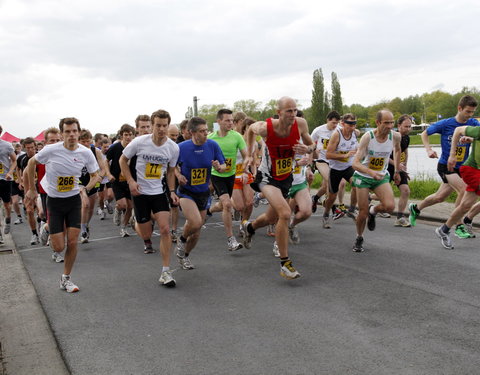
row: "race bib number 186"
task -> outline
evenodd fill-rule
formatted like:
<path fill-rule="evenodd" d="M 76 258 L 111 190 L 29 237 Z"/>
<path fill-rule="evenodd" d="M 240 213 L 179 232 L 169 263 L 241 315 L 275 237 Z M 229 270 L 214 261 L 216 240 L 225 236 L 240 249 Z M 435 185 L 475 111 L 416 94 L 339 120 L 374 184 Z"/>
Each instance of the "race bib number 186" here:
<path fill-rule="evenodd" d="M 282 159 L 278 159 L 275 161 L 276 165 L 276 174 L 277 176 L 286 174 L 292 172 L 292 158 L 284 158 Z"/>

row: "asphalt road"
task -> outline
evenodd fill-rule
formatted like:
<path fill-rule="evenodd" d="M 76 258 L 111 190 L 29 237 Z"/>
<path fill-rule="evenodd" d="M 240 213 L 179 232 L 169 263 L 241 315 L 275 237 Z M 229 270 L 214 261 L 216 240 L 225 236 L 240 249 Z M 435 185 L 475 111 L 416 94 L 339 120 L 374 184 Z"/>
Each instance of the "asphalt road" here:
<path fill-rule="evenodd" d="M 158 284 L 162 264 L 159 254 L 143 255 L 143 242 L 138 237 L 120 238 L 109 216 L 104 222 L 94 216 L 91 226 L 92 242 L 81 245 L 72 277 L 81 289 L 79 293 L 67 294 L 59 289 L 58 282 L 63 266 L 51 261 L 49 248 L 31 247 L 28 242 L 30 236 L 25 224 L 12 228 L 13 236 L 71 374 L 383 374 L 478 374 L 480 370 L 480 259 L 478 239 L 455 240 L 455 251 L 444 250 L 434 232 L 434 226 L 421 222 L 414 228 L 394 228 L 392 219 L 377 219 L 377 230 L 365 234 L 365 252 L 360 254 L 351 251 L 355 235 L 354 222 L 347 218 L 336 221 L 330 230 L 321 229 L 319 215 L 300 225 L 301 243 L 290 247 L 290 255 L 302 278 L 288 281 L 279 276 L 279 262 L 272 254 L 272 240 L 262 228 L 254 237 L 251 249 L 231 253 L 226 250 L 226 240 L 220 217 L 217 213 L 209 220 L 191 257 L 196 270 L 174 272 L 178 287 L 169 289 Z M 171 264 L 178 269 L 176 257 Z M 153 242 L 158 250 L 158 236 Z"/>

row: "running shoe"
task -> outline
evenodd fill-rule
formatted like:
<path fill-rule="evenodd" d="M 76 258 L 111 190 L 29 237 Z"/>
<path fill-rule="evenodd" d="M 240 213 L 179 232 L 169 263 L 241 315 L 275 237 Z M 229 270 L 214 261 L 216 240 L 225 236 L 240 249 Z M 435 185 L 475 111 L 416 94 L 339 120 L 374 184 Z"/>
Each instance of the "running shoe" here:
<path fill-rule="evenodd" d="M 120 231 L 120 236 L 123 238 L 128 237 L 131 235 L 127 232 L 126 228 L 121 228 Z"/>
<path fill-rule="evenodd" d="M 292 262 L 293 261 L 289 260 L 282 266 L 281 265 L 280 274 L 281 276 L 289 280 L 298 278 L 300 277 L 300 273 L 293 267 Z"/>
<path fill-rule="evenodd" d="M 381 212 L 377 214 L 379 215 L 377 216 L 384 218 L 389 218 L 392 216 L 389 213 L 385 212 Z"/>
<path fill-rule="evenodd" d="M 340 206 L 335 206 L 335 209 L 333 213 L 333 219 L 334 221 L 339 219 L 345 216 L 346 212 L 341 209 Z"/>
<path fill-rule="evenodd" d="M 172 229 L 171 232 L 171 239 L 172 243 L 177 243 L 177 231 Z"/>
<path fill-rule="evenodd" d="M 60 253 L 53 251 L 52 256 L 52 260 L 57 263 L 61 263 L 64 262 L 64 257 L 60 254 L 62 253 Z"/>
<path fill-rule="evenodd" d="M 191 261 L 190 261 L 189 257 L 182 257 L 184 258 L 179 258 L 179 262 L 183 269 L 186 270 L 190 270 L 195 268 L 195 267 Z"/>
<path fill-rule="evenodd" d="M 107 209 L 108 214 L 112 215 L 114 212 L 114 208 L 112 206 L 112 202 L 107 202 L 105 205 Z"/>
<path fill-rule="evenodd" d="M 32 236 L 30 242 L 31 245 L 36 245 L 40 243 L 40 242 L 39 238 L 37 234 L 32 234 Z"/>
<path fill-rule="evenodd" d="M 275 237 L 275 224 L 270 224 L 272 225 L 268 225 L 267 230 L 267 235 L 271 237 Z"/>
<path fill-rule="evenodd" d="M 103 212 L 103 211 L 99 206 L 97 209 L 97 215 L 101 215 Z"/>
<path fill-rule="evenodd" d="M 0 233 L 0 244 L 4 244 L 4 241 L 3 237 L 1 233 L 1 230 Z"/>
<path fill-rule="evenodd" d="M 43 246 L 45 246 L 46 245 L 48 241 L 49 233 L 47 229 L 46 228 L 46 223 L 42 223 L 41 227 L 40 228 L 40 241 Z"/>
<path fill-rule="evenodd" d="M 349 210 L 351 209 L 347 210 L 346 214 L 347 216 L 355 221 L 356 221 L 358 214 L 358 210 L 354 209 L 355 210 Z"/>
<path fill-rule="evenodd" d="M 121 225 L 120 224 L 121 218 L 121 212 L 115 207 L 113 214 L 113 223 L 117 226 Z"/>
<path fill-rule="evenodd" d="M 370 205 L 368 211 L 367 226 L 370 231 L 374 231 L 376 226 L 376 215 L 370 213 L 370 207 L 372 207 L 372 205 Z"/>
<path fill-rule="evenodd" d="M 11 227 L 10 223 L 6 223 L 5 221 L 4 230 L 4 234 L 6 234 L 10 233 L 10 229 Z"/>
<path fill-rule="evenodd" d="M 451 241 L 450 234 L 445 233 L 442 229 L 442 226 L 441 226 L 435 229 L 435 231 L 436 235 L 441 239 L 441 243 L 443 247 L 450 250 L 454 248 Z"/>
<path fill-rule="evenodd" d="M 466 224 L 468 223 L 464 223 L 464 228 L 467 233 L 472 237 L 469 238 L 475 238 L 476 236 L 473 231 L 473 227 L 472 223 Z"/>
<path fill-rule="evenodd" d="M 80 241 L 82 244 L 90 242 L 88 240 L 88 233 L 86 232 L 82 232 L 81 235 L 81 237 Z"/>
<path fill-rule="evenodd" d="M 364 251 L 363 244 L 363 237 L 359 236 L 357 236 L 352 250 L 354 251 L 352 252 L 362 252 Z"/>
<path fill-rule="evenodd" d="M 132 215 L 130 219 L 129 223 L 132 229 L 135 230 L 135 226 L 136 220 L 135 216 L 132 212 Z"/>
<path fill-rule="evenodd" d="M 347 209 L 345 205 L 345 204 L 342 203 L 338 205 L 338 209 L 342 211 L 346 214 L 347 213 Z"/>
<path fill-rule="evenodd" d="M 278 258 L 280 257 L 280 253 L 277 242 L 275 241 L 274 240 L 273 249 L 273 255 Z"/>
<path fill-rule="evenodd" d="M 175 251 L 176 256 L 180 259 L 185 257 L 185 243 L 178 239 Z"/>
<path fill-rule="evenodd" d="M 316 195 L 312 195 L 311 200 L 312 198 L 312 213 L 315 213 L 317 210 L 318 201 L 319 197 L 315 194 Z"/>
<path fill-rule="evenodd" d="M 172 275 L 172 271 L 163 271 L 159 279 L 159 282 L 163 285 L 167 287 L 175 287 L 176 283 L 175 280 Z"/>
<path fill-rule="evenodd" d="M 100 214 L 99 215 L 100 220 L 105 220 L 106 216 L 106 214 L 104 210 L 101 210 Z"/>
<path fill-rule="evenodd" d="M 296 226 L 292 227 L 289 226 L 289 238 L 293 245 L 294 244 L 299 244 L 300 242 L 299 234 L 298 230 Z"/>
<path fill-rule="evenodd" d="M 411 227 L 411 223 L 404 217 L 400 217 L 402 218 L 397 218 L 394 224 L 395 227 Z"/>
<path fill-rule="evenodd" d="M 328 229 L 332 228 L 331 227 L 331 223 L 330 216 L 324 216 L 322 217 L 323 223 L 323 228 Z"/>
<path fill-rule="evenodd" d="M 258 207 L 260 203 L 261 198 L 260 197 L 260 193 L 256 192 L 255 193 L 253 199 L 253 203 L 254 207 Z"/>
<path fill-rule="evenodd" d="M 416 220 L 418 217 L 420 213 L 420 212 L 418 209 L 416 204 L 414 203 L 410 203 L 409 206 L 409 213 L 410 211 L 409 219 L 411 226 L 416 226 Z"/>
<path fill-rule="evenodd" d="M 472 238 L 476 236 L 470 234 L 466 229 L 464 224 L 461 224 L 457 226 L 454 233 L 455 233 L 456 237 L 463 239 Z"/>
<path fill-rule="evenodd" d="M 235 251 L 240 249 L 243 247 L 242 244 L 238 243 L 238 242 L 234 236 L 232 236 L 228 238 L 228 250 L 231 251 Z"/>
<path fill-rule="evenodd" d="M 144 254 L 149 254 L 157 252 L 153 249 L 151 242 L 150 244 L 144 244 Z"/>
<path fill-rule="evenodd" d="M 79 290 L 78 286 L 77 286 L 71 281 L 70 276 L 71 275 L 62 275 L 60 282 L 60 288 L 70 293 L 78 292 Z"/>
<path fill-rule="evenodd" d="M 23 222 L 23 221 L 22 217 L 18 217 L 14 222 L 14 225 L 22 224 Z"/>
<path fill-rule="evenodd" d="M 238 233 L 239 237 L 243 238 L 244 236 L 244 230 L 241 224 L 240 223 L 239 231 Z"/>
<path fill-rule="evenodd" d="M 248 225 L 250 222 L 245 220 L 245 221 L 242 222 L 242 228 L 244 232 L 243 243 L 243 244 L 246 249 L 250 249 L 251 247 L 252 238 L 253 234 L 249 233 L 247 229 Z"/>

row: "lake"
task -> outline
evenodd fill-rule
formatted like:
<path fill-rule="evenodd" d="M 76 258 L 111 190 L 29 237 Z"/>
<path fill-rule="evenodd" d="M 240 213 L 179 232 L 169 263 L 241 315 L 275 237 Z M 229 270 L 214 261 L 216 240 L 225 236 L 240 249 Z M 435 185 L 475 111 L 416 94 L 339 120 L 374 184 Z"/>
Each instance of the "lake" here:
<path fill-rule="evenodd" d="M 409 153 L 408 161 L 407 170 L 411 178 L 431 177 L 439 181 L 440 181 L 437 171 L 437 164 L 439 159 L 432 159 L 428 158 L 427 154 L 424 147 L 410 146 L 408 149 L 408 155 Z M 441 146 L 433 146 L 432 148 L 437 152 L 439 157 L 441 153 Z"/>

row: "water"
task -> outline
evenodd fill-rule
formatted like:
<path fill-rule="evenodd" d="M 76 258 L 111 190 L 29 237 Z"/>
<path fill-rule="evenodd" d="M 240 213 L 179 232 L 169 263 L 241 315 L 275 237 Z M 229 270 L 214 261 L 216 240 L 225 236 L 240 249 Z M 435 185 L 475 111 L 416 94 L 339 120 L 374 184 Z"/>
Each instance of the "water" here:
<path fill-rule="evenodd" d="M 407 170 L 409 174 L 412 179 L 417 178 L 421 179 L 423 177 L 425 178 L 430 177 L 440 181 L 440 178 L 437 172 L 437 164 L 439 159 L 432 159 L 428 157 L 424 147 L 414 147 L 410 146 L 408 149 L 408 159 Z M 432 148 L 436 151 L 438 156 L 442 155 L 441 154 L 441 147 L 433 146 Z"/>

